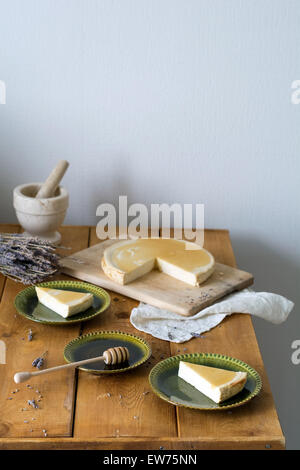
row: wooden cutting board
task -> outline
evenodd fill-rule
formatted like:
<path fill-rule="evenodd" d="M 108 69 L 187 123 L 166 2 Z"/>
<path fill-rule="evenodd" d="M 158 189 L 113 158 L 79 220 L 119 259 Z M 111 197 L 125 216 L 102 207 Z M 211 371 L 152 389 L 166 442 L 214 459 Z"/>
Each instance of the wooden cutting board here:
<path fill-rule="evenodd" d="M 156 270 L 151 272 L 127 285 L 121 285 L 108 278 L 104 273 L 101 267 L 101 260 L 103 251 L 108 247 L 119 240 L 108 240 L 78 252 L 61 260 L 61 268 L 62 272 L 74 277 L 94 284 L 140 301 L 187 316 L 193 315 L 231 292 L 245 288 L 253 283 L 253 277 L 250 273 L 233 268 L 223 264 L 217 263 L 213 275 L 204 283 L 199 287 L 194 287 L 173 278 Z"/>

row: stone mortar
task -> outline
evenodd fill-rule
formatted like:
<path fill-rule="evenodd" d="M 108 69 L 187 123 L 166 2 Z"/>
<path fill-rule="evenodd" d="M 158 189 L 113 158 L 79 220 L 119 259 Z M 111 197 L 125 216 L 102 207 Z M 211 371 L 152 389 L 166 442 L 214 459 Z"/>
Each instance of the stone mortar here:
<path fill-rule="evenodd" d="M 13 203 L 19 223 L 25 230 L 25 234 L 32 236 L 36 236 L 41 239 L 48 240 L 55 244 L 59 244 L 61 240 L 61 235 L 57 230 L 63 223 L 69 203 L 69 196 L 67 190 L 59 185 L 54 196 L 50 198 L 45 198 L 37 199 L 35 197 L 42 183 L 30 183 L 17 186 L 13 192 Z"/>

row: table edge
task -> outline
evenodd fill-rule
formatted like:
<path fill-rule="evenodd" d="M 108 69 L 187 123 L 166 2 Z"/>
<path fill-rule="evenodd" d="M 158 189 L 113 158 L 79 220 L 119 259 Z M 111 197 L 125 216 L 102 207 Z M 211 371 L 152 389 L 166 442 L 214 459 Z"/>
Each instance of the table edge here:
<path fill-rule="evenodd" d="M 140 449 L 147 450 L 215 450 L 219 449 L 246 450 L 285 450 L 285 438 L 280 436 L 271 436 L 267 441 L 264 437 L 246 436 L 242 437 L 234 436 L 231 438 L 220 439 L 216 442 L 215 438 L 170 438 L 128 437 L 122 437 L 86 439 L 67 437 L 63 438 L 0 438 L 0 450 L 32 450 L 36 449 L 45 450 L 66 450 L 70 449 L 101 450 L 136 450 Z"/>

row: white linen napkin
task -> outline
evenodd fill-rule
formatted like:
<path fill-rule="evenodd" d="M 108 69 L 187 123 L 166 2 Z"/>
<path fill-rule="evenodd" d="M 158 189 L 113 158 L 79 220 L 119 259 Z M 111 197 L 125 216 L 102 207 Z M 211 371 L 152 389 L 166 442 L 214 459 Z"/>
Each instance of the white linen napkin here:
<path fill-rule="evenodd" d="M 130 321 L 135 328 L 141 331 L 148 333 L 157 338 L 177 343 L 181 343 L 187 341 L 193 337 L 199 337 L 203 333 L 218 325 L 226 316 L 235 313 L 245 313 L 254 315 L 276 324 L 279 324 L 285 321 L 294 306 L 293 302 L 280 295 L 264 292 L 255 292 L 250 289 L 245 289 L 239 292 L 231 294 L 223 300 L 208 307 L 191 317 L 184 317 L 178 314 L 149 305 L 142 303 L 131 311 Z"/>

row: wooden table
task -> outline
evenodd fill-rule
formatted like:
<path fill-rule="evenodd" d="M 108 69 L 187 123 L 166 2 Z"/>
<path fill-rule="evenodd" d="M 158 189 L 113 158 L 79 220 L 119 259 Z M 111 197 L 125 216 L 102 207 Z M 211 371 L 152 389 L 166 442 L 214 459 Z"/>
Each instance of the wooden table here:
<path fill-rule="evenodd" d="M 204 336 L 180 345 L 159 340 L 135 330 L 129 322 L 130 311 L 137 305 L 136 301 L 111 292 L 111 306 L 105 314 L 88 322 L 66 327 L 53 327 L 32 322 L 18 315 L 14 308 L 13 302 L 16 295 L 24 286 L 0 276 L 0 339 L 6 343 L 7 353 L 7 364 L 0 366 L 0 449 L 161 449 L 284 449 L 285 442 L 251 321 L 250 315 L 234 314 Z M 262 375 L 263 389 L 260 395 L 244 406 L 225 412 L 201 412 L 171 405 L 161 400 L 149 391 L 148 376 L 151 367 L 161 359 L 178 353 L 199 351 L 227 354 L 247 362 Z M 31 360 L 48 350 L 47 367 L 63 363 L 62 349 L 71 339 L 89 331 L 113 329 L 137 333 L 151 344 L 153 356 L 149 363 L 123 376 L 97 377 L 80 371 L 68 370 L 54 375 L 44 376 L 29 383 L 34 387 L 29 389 L 24 383 L 17 386 L 13 381 L 13 376 L 16 371 L 31 369 Z M 205 230 L 205 247 L 213 253 L 217 261 L 235 267 L 235 259 L 227 230 Z M 63 236 L 62 244 L 70 247 L 75 252 L 98 242 L 94 228 L 74 226 L 64 226 L 61 231 Z M 21 229 L 16 225 L 0 225 L 0 232 L 17 232 Z M 39 399 L 39 409 L 34 409 L 27 404 L 27 399 Z M 30 327 L 33 332 L 33 341 L 27 341 L 27 334 Z M 58 279 L 68 278 L 60 275 Z"/>

